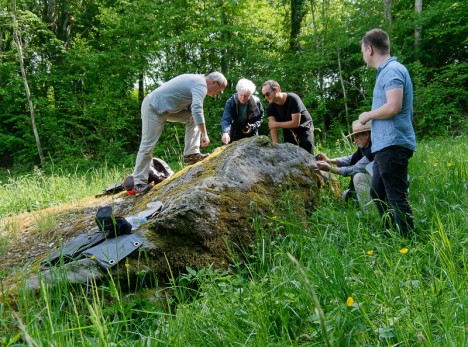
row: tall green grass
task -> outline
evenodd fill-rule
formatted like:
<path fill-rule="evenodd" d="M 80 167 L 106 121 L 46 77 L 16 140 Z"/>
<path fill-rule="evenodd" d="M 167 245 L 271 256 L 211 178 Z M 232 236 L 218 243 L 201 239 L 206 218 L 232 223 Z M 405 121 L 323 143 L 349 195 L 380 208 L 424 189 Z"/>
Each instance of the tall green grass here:
<path fill-rule="evenodd" d="M 0 217 L 10 215 L 14 215 L 25 212 L 37 211 L 48 207 L 60 205 L 69 202 L 78 200 L 101 192 L 109 184 L 121 181 L 125 178 L 125 172 L 131 171 L 127 168 L 103 168 L 87 171 L 86 173 L 72 172 L 66 172 L 62 169 L 58 169 L 50 174 L 46 174 L 37 169 L 32 173 L 17 177 L 7 177 L 1 185 L 2 195 L 0 202 Z"/>
<path fill-rule="evenodd" d="M 65 281 L 52 289 L 43 284 L 39 295 L 21 289 L 14 303 L 7 301 L 8 293 L 4 293 L 0 311 L 0 345 L 59 346 L 370 346 L 468 346 L 468 248 L 466 139 L 434 139 L 420 144 L 410 165 L 410 199 L 415 215 L 417 233 L 408 239 L 380 233 L 380 225 L 376 211 L 365 214 L 354 204 L 343 204 L 324 197 L 320 208 L 310 214 L 308 222 L 299 224 L 295 207 L 297 203 L 286 190 L 273 215 L 258 215 L 252 222 L 257 234 L 257 242 L 244 250 L 247 260 L 235 256 L 229 269 L 219 270 L 209 266 L 203 269 L 187 269 L 187 273 L 170 275 L 167 281 L 154 288 L 135 285 L 132 290 L 122 290 L 127 279 L 110 278 L 104 285 L 72 286 Z M 349 150 L 343 145 L 342 152 L 327 151 L 332 156 L 345 153 Z M 57 276 L 63 276 L 58 269 Z"/>

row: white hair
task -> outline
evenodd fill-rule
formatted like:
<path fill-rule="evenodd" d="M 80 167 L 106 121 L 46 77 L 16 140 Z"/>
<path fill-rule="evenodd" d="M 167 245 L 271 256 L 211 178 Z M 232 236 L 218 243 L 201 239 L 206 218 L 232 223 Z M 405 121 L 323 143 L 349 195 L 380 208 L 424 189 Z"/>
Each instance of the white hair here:
<path fill-rule="evenodd" d="M 216 72 L 212 72 L 207 75 L 206 78 L 211 81 L 215 81 L 219 84 L 217 85 L 227 85 L 227 81 L 225 77 L 222 73 L 215 71 Z"/>
<path fill-rule="evenodd" d="M 250 92 L 248 93 L 253 94 L 255 93 L 256 87 L 254 83 L 247 79 L 243 78 L 239 80 L 236 87 L 236 91 L 240 93 Z"/>

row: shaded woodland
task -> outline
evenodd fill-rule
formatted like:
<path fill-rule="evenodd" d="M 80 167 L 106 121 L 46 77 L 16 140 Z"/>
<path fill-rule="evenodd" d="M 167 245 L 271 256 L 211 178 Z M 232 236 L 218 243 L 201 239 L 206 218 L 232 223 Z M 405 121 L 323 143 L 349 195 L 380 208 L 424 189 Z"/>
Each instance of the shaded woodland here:
<path fill-rule="evenodd" d="M 216 70 L 226 74 L 229 84 L 222 96 L 205 99 L 205 116 L 211 141 L 209 152 L 220 144 L 220 120 L 225 102 L 233 92 L 238 78 L 245 77 L 254 81 L 258 89 L 266 79 L 277 79 L 284 91 L 296 92 L 301 96 L 313 117 L 316 137 L 324 141 L 334 141 L 349 130 L 352 121 L 371 105 L 375 71 L 366 68 L 361 55 L 359 42 L 365 32 L 379 26 L 390 34 L 392 52 L 410 71 L 415 89 L 415 128 L 419 137 L 437 135 L 457 135 L 466 131 L 468 88 L 468 25 L 466 21 L 468 2 L 448 0 L 321 0 L 177 0 L 133 1 L 111 0 L 0 0 L 0 167 L 17 170 L 37 165 L 87 168 L 107 164 L 132 163 L 140 141 L 140 104 L 144 95 L 169 79 L 183 73 L 206 73 Z M 184 129 L 169 124 L 154 154 L 170 161 L 179 155 Z"/>

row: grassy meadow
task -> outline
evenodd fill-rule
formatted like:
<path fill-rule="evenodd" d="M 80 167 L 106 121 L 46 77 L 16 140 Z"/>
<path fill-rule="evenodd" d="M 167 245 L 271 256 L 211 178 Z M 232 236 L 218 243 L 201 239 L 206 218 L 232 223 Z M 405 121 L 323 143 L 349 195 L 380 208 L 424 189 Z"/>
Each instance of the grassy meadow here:
<path fill-rule="evenodd" d="M 258 236 L 256 243 L 245 249 L 245 260 L 235 258 L 227 270 L 215 270 L 209 266 L 203 269 L 188 269 L 185 274 L 171 274 L 164 284 L 154 278 L 152 287 L 110 277 L 107 283 L 73 287 L 65 281 L 57 287 L 42 286 L 39 294 L 28 292 L 19 282 L 15 296 L 4 288 L 3 282 L 9 274 L 8 269 L 0 273 L 1 300 L 0 309 L 0 346 L 342 346 L 468 346 L 468 289 L 467 138 L 423 139 L 410 163 L 410 198 L 418 231 L 408 240 L 393 233 L 382 235 L 377 210 L 365 213 L 355 204 L 343 204 L 323 194 L 320 209 L 311 213 L 307 225 L 297 223 L 295 203 L 287 190 L 272 215 L 259 215 L 251 221 Z M 38 210 L 99 193 L 104 186 L 124 178 L 132 168 L 104 168 L 84 175 L 57 173 L 45 176 L 39 172 L 27 176 L 2 179 L 0 209 L 0 254 L 6 251 L 17 230 L 6 222 L 9 215 Z M 317 149 L 331 157 L 350 154 L 354 145 L 340 140 L 330 149 L 319 145 Z M 180 167 L 180 162 L 170 163 L 175 172 Z M 340 177 L 341 185 L 346 188 L 348 180 Z"/>

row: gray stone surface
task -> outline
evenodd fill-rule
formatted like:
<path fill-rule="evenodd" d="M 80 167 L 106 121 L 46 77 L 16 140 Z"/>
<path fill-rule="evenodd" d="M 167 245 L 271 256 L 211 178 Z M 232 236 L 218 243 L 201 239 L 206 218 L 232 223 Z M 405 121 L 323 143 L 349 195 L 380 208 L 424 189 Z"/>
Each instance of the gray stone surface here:
<path fill-rule="evenodd" d="M 126 267 L 121 264 L 110 270 L 117 276 L 131 274 L 132 278 L 153 276 L 157 278 L 167 277 L 170 271 L 176 274 L 187 267 L 198 268 L 207 266 L 224 267 L 231 261 L 232 250 L 248 249 L 248 245 L 254 241 L 256 233 L 251 220 L 258 215 L 273 216 L 281 213 L 281 202 L 286 192 L 296 200 L 294 205 L 299 223 L 307 221 L 307 212 L 317 207 L 319 187 L 323 186 L 325 175 L 315 173 L 316 162 L 314 157 L 299 147 L 289 144 L 272 144 L 267 137 L 261 136 L 242 140 L 217 149 L 204 161 L 186 167 L 167 180 L 159 184 L 143 197 L 128 196 L 124 193 L 108 198 L 108 203 L 112 203 L 116 215 L 125 216 L 134 215 L 146 209 L 148 203 L 160 201 L 165 205 L 161 213 L 140 226 L 136 232 L 144 241 L 143 246 L 128 257 Z M 74 283 L 102 278 L 104 274 L 91 260 L 67 266 L 67 279 Z M 40 278 L 52 279 L 49 269 L 39 274 Z M 37 275 L 29 280 L 31 289 L 38 285 Z M 89 231 L 89 226 L 82 230 L 75 230 L 75 234 Z M 101 199 L 98 206 L 102 206 L 105 202 Z M 88 214 L 85 218 L 95 218 Z M 90 223 L 80 223 L 86 226 Z"/>

